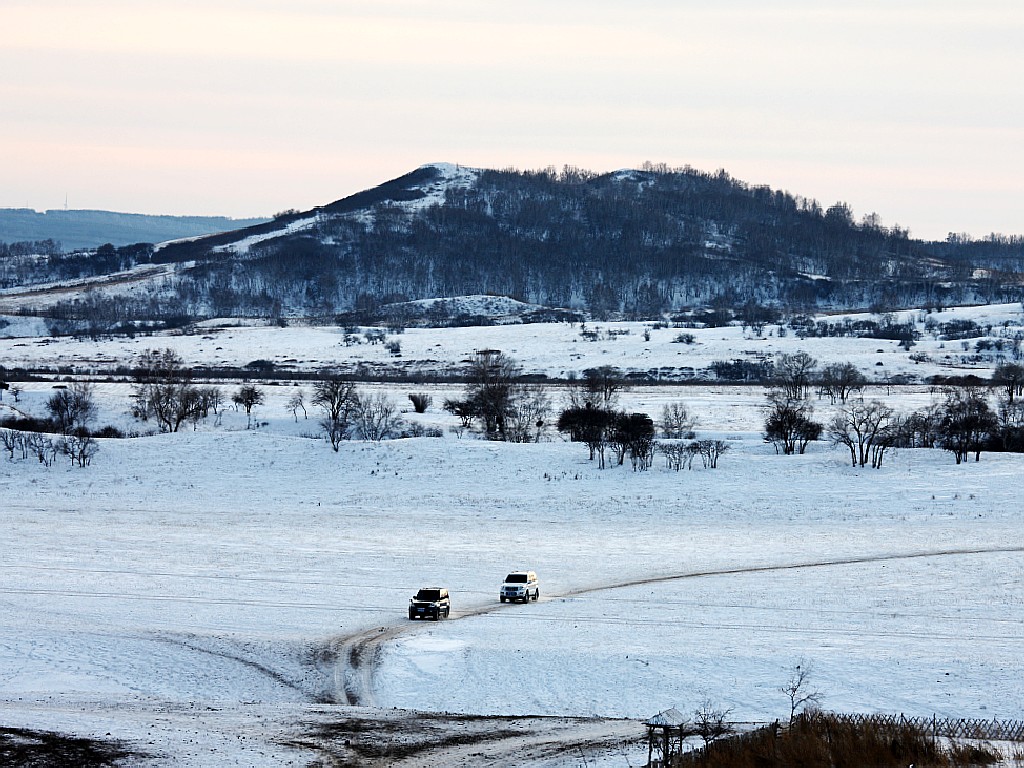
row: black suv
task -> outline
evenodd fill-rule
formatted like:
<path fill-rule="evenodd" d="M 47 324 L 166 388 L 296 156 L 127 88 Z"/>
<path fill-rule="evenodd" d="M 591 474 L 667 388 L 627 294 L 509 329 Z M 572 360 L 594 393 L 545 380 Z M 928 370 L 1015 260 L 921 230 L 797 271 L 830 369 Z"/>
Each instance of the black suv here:
<path fill-rule="evenodd" d="M 435 620 L 448 617 L 450 613 L 450 597 L 447 589 L 435 587 L 419 589 L 415 596 L 411 598 L 408 613 L 409 619 L 424 618 L 431 618 Z"/>

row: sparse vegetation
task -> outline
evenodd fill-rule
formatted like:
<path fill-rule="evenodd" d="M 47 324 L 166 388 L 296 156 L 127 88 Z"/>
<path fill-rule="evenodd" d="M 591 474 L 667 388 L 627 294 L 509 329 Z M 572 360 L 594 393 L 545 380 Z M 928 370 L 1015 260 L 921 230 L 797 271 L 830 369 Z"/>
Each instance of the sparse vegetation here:
<path fill-rule="evenodd" d="M 777 724 L 760 728 L 752 732 L 708 743 L 702 748 L 679 756 L 673 763 L 673 768 L 700 766 L 704 768 L 789 768 L 794 765 L 803 768 L 905 768 L 911 764 L 916 768 L 950 768 L 991 765 L 999 761 L 999 754 L 980 746 L 956 744 L 948 746 L 935 740 L 925 729 L 910 722 L 881 718 L 847 718 L 825 713 L 812 712 L 796 716 L 789 728 L 783 728 Z"/>

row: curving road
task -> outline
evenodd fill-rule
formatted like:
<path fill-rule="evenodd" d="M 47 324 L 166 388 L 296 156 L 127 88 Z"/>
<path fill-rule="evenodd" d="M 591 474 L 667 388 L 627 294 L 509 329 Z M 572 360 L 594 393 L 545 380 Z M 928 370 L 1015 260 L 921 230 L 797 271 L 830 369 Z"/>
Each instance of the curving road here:
<path fill-rule="evenodd" d="M 326 670 L 334 681 L 334 691 L 330 698 L 337 703 L 355 706 L 372 707 L 376 705 L 373 695 L 373 678 L 384 645 L 404 633 L 414 630 L 416 625 L 412 622 L 404 622 L 331 639 L 320 656 L 334 668 Z M 1008 553 L 1024 553 L 1024 546 L 1002 546 L 983 548 L 954 548 L 882 555 L 857 556 L 772 565 L 751 566 L 686 572 L 641 578 L 574 589 L 547 598 L 571 597 L 636 586 L 724 575 L 760 573 L 831 567 L 859 564 L 981 554 Z M 452 614 L 451 620 L 484 615 L 502 608 L 501 604 L 496 603 Z"/>

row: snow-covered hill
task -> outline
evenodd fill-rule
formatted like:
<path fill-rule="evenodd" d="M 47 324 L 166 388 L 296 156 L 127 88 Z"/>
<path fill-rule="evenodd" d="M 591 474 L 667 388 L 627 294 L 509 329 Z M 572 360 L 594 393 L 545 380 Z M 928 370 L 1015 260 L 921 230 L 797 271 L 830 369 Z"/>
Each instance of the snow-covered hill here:
<path fill-rule="evenodd" d="M 18 291 L 35 284 L 92 277 L 98 285 L 82 282 L 51 300 L 38 293 L 21 308 L 42 313 L 59 300 L 58 315 L 94 327 L 126 320 L 173 321 L 231 315 L 258 318 L 326 318 L 357 312 L 365 323 L 386 320 L 389 306 L 469 295 L 496 295 L 554 310 L 571 310 L 595 318 L 654 318 L 727 303 L 736 311 L 795 310 L 857 311 L 872 308 L 936 307 L 1017 300 L 1024 275 L 1024 252 L 1019 238 L 994 236 L 978 241 L 956 235 L 943 242 L 914 241 L 904 229 L 882 227 L 874 217 L 858 224 L 849 208 L 839 203 L 825 210 L 814 201 L 764 187 L 752 187 L 725 174 L 653 166 L 598 175 L 575 169 L 532 171 L 474 169 L 447 163 L 431 163 L 372 188 L 304 211 L 287 211 L 266 222 L 209 236 L 181 238 L 128 252 L 98 254 L 96 259 L 53 253 L 32 264 L 0 262 L 0 286 Z M 112 273 L 151 263 L 177 265 L 172 280 L 137 281 L 130 287 L 94 292 Z"/>

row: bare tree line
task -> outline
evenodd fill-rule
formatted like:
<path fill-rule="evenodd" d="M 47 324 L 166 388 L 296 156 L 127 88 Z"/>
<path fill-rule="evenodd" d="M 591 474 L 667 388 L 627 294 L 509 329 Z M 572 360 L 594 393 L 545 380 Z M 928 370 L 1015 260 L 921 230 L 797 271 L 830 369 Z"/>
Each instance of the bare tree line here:
<path fill-rule="evenodd" d="M 1024 451 L 1024 367 L 1014 363 L 1000 364 L 992 378 L 991 389 L 967 384 L 941 388 L 942 402 L 905 415 L 878 400 L 863 401 L 864 377 L 851 363 L 834 363 L 819 370 L 816 360 L 803 351 L 777 356 L 765 398 L 764 439 L 783 455 L 803 453 L 811 443 L 826 437 L 834 446 L 847 449 L 853 467 L 881 468 L 887 453 L 902 447 L 937 447 L 950 451 L 958 464 L 989 450 Z M 584 443 L 599 467 L 629 463 L 635 471 L 648 470 L 659 453 L 670 470 L 691 469 L 698 456 L 706 469 L 714 469 L 730 448 L 728 441 L 696 437 L 697 418 L 683 402 L 667 403 L 656 420 L 646 413 L 621 410 L 618 403 L 629 382 L 621 370 L 608 365 L 586 370 L 563 387 L 561 409 L 555 407 L 549 389 L 526 380 L 518 363 L 498 350 L 479 350 L 468 362 L 463 397 L 445 400 L 443 408 L 458 418 L 457 435 L 470 429 L 486 439 L 513 442 L 536 442 L 560 433 L 571 441 Z M 309 417 L 307 406 L 317 411 L 320 434 L 337 453 L 343 440 L 378 440 L 440 433 L 404 419 L 397 403 L 385 393 L 365 393 L 344 376 L 326 375 L 313 382 L 309 396 L 297 386 L 284 406 L 296 420 Z M 185 362 L 174 351 L 150 349 L 139 355 L 131 397 L 131 412 L 139 421 L 154 420 L 160 432 L 175 432 L 188 422 L 195 428 L 212 414 L 219 420 L 227 401 L 220 387 L 194 385 Z M 97 413 L 92 384 L 61 385 L 45 403 L 50 419 L 40 423 L 43 429 L 5 429 L 1 443 L 9 458 L 34 456 L 48 466 L 57 454 L 66 454 L 75 465 L 87 466 L 98 449 L 97 436 L 124 436 L 112 427 L 97 433 L 92 428 Z M 230 402 L 247 414 L 247 427 L 252 427 L 254 410 L 266 402 L 262 388 L 245 382 L 230 397 Z M 815 421 L 811 392 L 830 399 L 838 409 L 826 423 Z M 433 400 L 425 393 L 411 393 L 409 399 L 417 413 L 425 412 Z M 60 439 L 24 436 L 32 433 L 56 432 Z M 993 389 L 998 396 L 995 408 L 990 402 Z"/>
<path fill-rule="evenodd" d="M 763 436 L 781 454 L 803 453 L 809 443 L 825 434 L 834 445 L 848 448 L 853 467 L 880 468 L 887 452 L 898 447 L 939 447 L 952 453 L 957 464 L 963 463 L 971 454 L 977 462 L 983 450 L 1024 450 L 1024 409 L 1019 398 L 1024 388 L 1024 367 L 1014 363 L 1001 364 L 993 375 L 992 384 L 1001 393 L 997 408 L 992 409 L 987 388 L 976 385 L 948 385 L 941 389 L 942 403 L 904 416 L 876 399 L 868 402 L 852 400 L 851 395 L 862 391 L 866 382 L 851 364 L 834 364 L 817 374 L 817 361 L 805 352 L 778 355 L 773 381 L 766 393 L 767 411 Z M 837 414 L 826 424 L 814 421 L 808 394 L 813 383 L 834 402 L 842 403 Z"/>

